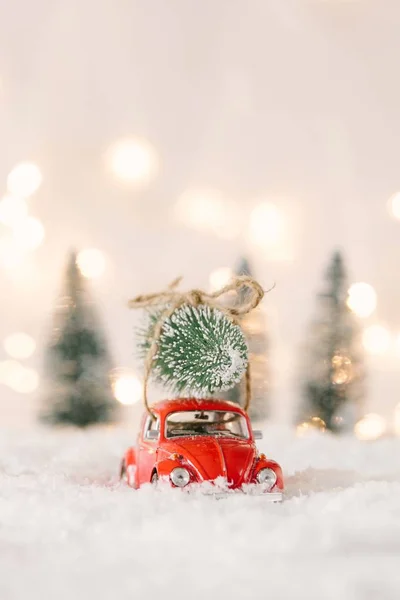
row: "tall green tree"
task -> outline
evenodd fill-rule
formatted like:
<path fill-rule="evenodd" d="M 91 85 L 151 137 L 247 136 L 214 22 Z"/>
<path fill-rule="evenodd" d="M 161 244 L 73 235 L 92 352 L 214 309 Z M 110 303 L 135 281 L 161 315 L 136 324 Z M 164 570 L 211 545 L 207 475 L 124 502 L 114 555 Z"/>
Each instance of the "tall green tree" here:
<path fill-rule="evenodd" d="M 364 373 L 361 346 L 360 333 L 356 318 L 347 305 L 348 293 L 348 285 L 343 256 L 338 252 L 334 252 L 326 273 L 324 290 L 318 296 L 317 318 L 313 321 L 305 348 L 305 359 L 302 366 L 304 382 L 304 404 L 299 416 L 302 421 L 315 417 L 322 419 L 329 430 L 336 431 L 351 426 L 359 411 L 363 395 L 363 387 Z"/>
<path fill-rule="evenodd" d="M 100 326 L 93 303 L 86 288 L 86 283 L 78 267 L 76 253 L 71 251 L 66 271 L 63 294 L 58 299 L 54 317 L 52 333 L 46 356 L 47 390 L 41 415 L 41 420 L 53 424 L 69 424 L 84 427 L 97 423 L 112 422 L 115 417 L 117 404 L 113 396 L 109 375 L 112 365 L 105 337 Z"/>
<path fill-rule="evenodd" d="M 251 371 L 252 397 L 249 413 L 252 421 L 260 421 L 266 418 L 268 414 L 269 376 L 269 370 L 268 357 L 269 345 L 266 326 L 266 319 L 263 307 L 260 305 L 241 319 L 241 327 L 245 335 L 248 344 L 249 352 L 249 359 Z M 243 381 L 223 395 L 228 399 L 237 403 L 244 402 Z M 234 270 L 234 274 L 239 276 L 243 275 L 254 276 L 249 262 L 246 257 L 241 257 Z M 237 299 L 238 304 L 242 304 L 246 293 L 244 290 Z"/>

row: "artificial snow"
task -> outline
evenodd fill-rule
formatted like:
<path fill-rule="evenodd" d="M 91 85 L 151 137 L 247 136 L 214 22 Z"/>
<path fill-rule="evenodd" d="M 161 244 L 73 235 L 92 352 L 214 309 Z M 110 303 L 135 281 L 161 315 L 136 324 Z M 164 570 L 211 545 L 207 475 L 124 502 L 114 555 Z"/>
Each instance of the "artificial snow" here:
<path fill-rule="evenodd" d="M 282 465 L 286 478 L 286 500 L 281 504 L 272 504 L 259 497 L 236 494 L 225 500 L 183 493 L 179 490 L 157 491 L 149 485 L 137 492 L 118 483 L 117 474 L 122 453 L 135 439 L 136 431 L 116 428 L 103 428 L 87 431 L 58 431 L 2 432 L 0 440 L 0 600 L 124 600 L 172 598 L 177 599 L 226 599 L 383 600 L 400 598 L 400 439 L 385 439 L 371 444 L 321 433 L 297 439 L 292 431 L 269 426 L 259 447 Z"/>

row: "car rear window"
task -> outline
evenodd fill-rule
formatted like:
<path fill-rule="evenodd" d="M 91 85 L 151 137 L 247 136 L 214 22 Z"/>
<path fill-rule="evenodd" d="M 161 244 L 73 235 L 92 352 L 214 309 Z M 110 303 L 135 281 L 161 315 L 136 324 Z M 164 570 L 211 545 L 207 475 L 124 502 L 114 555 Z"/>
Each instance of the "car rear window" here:
<path fill-rule="evenodd" d="M 246 420 L 239 412 L 216 410 L 214 411 L 179 411 L 171 413 L 167 416 L 166 423 L 166 430 L 165 434 L 167 438 L 187 436 L 207 436 L 249 439 L 249 433 Z"/>

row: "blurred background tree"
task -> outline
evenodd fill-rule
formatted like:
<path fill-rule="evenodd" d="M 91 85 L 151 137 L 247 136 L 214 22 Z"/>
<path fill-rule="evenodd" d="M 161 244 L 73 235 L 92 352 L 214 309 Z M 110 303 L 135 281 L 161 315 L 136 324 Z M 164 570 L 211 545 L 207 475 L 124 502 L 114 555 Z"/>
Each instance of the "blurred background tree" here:
<path fill-rule="evenodd" d="M 304 390 L 304 403 L 300 416 L 303 422 L 324 426 L 319 420 L 323 421 L 327 429 L 334 431 L 351 427 L 357 417 L 363 396 L 363 385 L 364 373 L 361 346 L 360 332 L 354 315 L 347 305 L 348 289 L 345 265 L 341 253 L 335 251 L 326 273 L 326 286 L 324 291 L 318 295 L 318 316 L 312 324 L 311 331 L 305 347 L 305 359 L 303 365 L 303 373 L 305 377 Z"/>
<path fill-rule="evenodd" d="M 241 319 L 241 326 L 244 333 L 249 347 L 249 358 L 251 370 L 252 392 L 252 399 L 249 412 L 250 416 L 253 421 L 260 421 L 266 418 L 268 414 L 269 377 L 268 356 L 269 346 L 266 328 L 266 322 L 265 313 L 261 304 L 259 306 Z M 243 386 L 245 382 L 242 381 L 229 391 L 225 393 L 225 398 L 238 403 L 242 403 L 244 395 Z M 249 261 L 244 256 L 238 262 L 234 271 L 234 275 L 245 275 L 254 276 Z M 242 304 L 247 291 L 242 291 L 237 300 L 238 304 Z"/>
<path fill-rule="evenodd" d="M 112 422 L 115 418 L 117 404 L 113 397 L 109 376 L 112 365 L 105 337 L 100 327 L 93 303 L 87 291 L 84 279 L 78 267 L 76 254 L 73 250 L 70 255 L 65 278 L 64 291 L 57 304 L 54 318 L 52 334 L 46 357 L 46 372 L 49 385 L 46 395 L 44 408 L 40 416 L 43 421 L 54 424 L 70 424 L 82 427 L 97 423 Z"/>

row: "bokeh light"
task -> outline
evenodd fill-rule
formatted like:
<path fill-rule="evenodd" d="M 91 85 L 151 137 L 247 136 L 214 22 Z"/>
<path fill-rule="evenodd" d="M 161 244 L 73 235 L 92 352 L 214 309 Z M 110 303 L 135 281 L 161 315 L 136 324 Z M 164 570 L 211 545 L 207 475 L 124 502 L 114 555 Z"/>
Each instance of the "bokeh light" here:
<path fill-rule="evenodd" d="M 83 276 L 87 278 L 98 278 L 104 273 L 105 269 L 105 258 L 103 253 L 99 250 L 94 248 L 86 249 L 79 252 L 77 256 L 77 264 L 80 271 Z"/>
<path fill-rule="evenodd" d="M 124 405 L 131 405 L 135 404 L 141 400 L 143 396 L 143 386 L 141 380 L 131 371 L 127 369 L 114 369 L 111 374 L 111 379 L 114 396 L 118 402 Z"/>
<path fill-rule="evenodd" d="M 281 242 L 284 231 L 284 220 L 281 212 L 275 204 L 271 202 L 262 202 L 254 207 L 250 215 L 249 229 L 251 241 L 255 244 L 264 247 L 273 246 Z"/>
<path fill-rule="evenodd" d="M 225 199 L 223 195 L 219 190 L 203 188 L 205 189 L 190 189 L 185 191 L 178 200 L 175 206 L 175 215 L 177 220 L 186 226 L 201 232 L 211 233 L 225 239 L 233 239 L 240 234 L 241 226 L 241 222 L 239 210 L 236 204 Z"/>
<path fill-rule="evenodd" d="M 308 420 L 301 423 L 297 425 L 296 432 L 299 437 L 303 437 L 311 433 L 317 432 L 324 433 L 326 430 L 326 423 L 320 417 L 314 416 Z"/>
<path fill-rule="evenodd" d="M 302 437 L 306 435 L 311 429 L 310 423 L 306 421 L 297 425 L 296 430 L 297 435 L 300 437 Z"/>
<path fill-rule="evenodd" d="M 390 344 L 390 333 L 384 326 L 380 325 L 372 325 L 364 330 L 362 339 L 365 350 L 371 354 L 376 355 L 381 355 L 387 352 Z"/>
<path fill-rule="evenodd" d="M 343 385 L 351 381 L 353 374 L 352 362 L 350 358 L 343 354 L 337 353 L 332 358 L 332 362 L 333 372 L 331 378 L 333 384 L 338 385 Z"/>
<path fill-rule="evenodd" d="M 36 370 L 32 368 L 26 368 L 21 366 L 18 372 L 14 373 L 14 378 L 9 382 L 9 386 L 15 391 L 19 393 L 26 394 L 32 393 L 38 388 L 39 382 L 39 376 Z"/>
<path fill-rule="evenodd" d="M 118 141 L 110 147 L 107 153 L 107 159 L 109 167 L 114 175 L 118 180 L 127 184 L 131 184 L 148 183 L 155 175 L 158 169 L 158 159 L 155 150 L 149 142 L 143 139 L 133 139 L 125 139 Z"/>
<path fill-rule="evenodd" d="M 34 352 L 36 348 L 36 343 L 34 339 L 29 335 L 25 333 L 21 332 L 17 332 L 10 335 L 5 338 L 4 343 L 4 348 L 7 353 L 10 356 L 17 359 L 25 359 L 30 357 Z"/>
<path fill-rule="evenodd" d="M 229 283 L 233 276 L 233 272 L 231 268 L 227 267 L 218 268 L 211 272 L 209 280 L 211 291 L 215 291 L 218 290 L 224 286 Z"/>
<path fill-rule="evenodd" d="M 310 419 L 310 423 L 312 427 L 316 430 L 323 432 L 326 430 L 326 424 L 323 419 L 315 416 Z"/>
<path fill-rule="evenodd" d="M 39 168 L 36 164 L 28 162 L 17 164 L 10 172 L 7 179 L 7 189 L 10 194 L 19 197 L 29 197 L 37 191 L 42 182 L 42 175 Z"/>
<path fill-rule="evenodd" d="M 342 385 L 348 382 L 350 378 L 350 374 L 349 373 L 346 369 L 340 368 L 336 370 L 335 371 L 332 376 L 332 383 L 336 385 Z"/>
<path fill-rule="evenodd" d="M 16 225 L 13 230 L 15 240 L 18 246 L 22 250 L 33 250 L 39 247 L 43 243 L 45 235 L 44 227 L 40 220 L 34 217 L 29 217 Z"/>
<path fill-rule="evenodd" d="M 15 197 L 17 196 L 6 195 L 0 202 L 0 222 L 7 226 L 12 227 L 16 226 L 27 218 L 28 212 L 28 208 L 26 200 L 23 198 Z"/>
<path fill-rule="evenodd" d="M 10 385 L 10 383 L 17 378 L 22 368 L 21 364 L 15 360 L 6 360 L 0 362 L 0 383 L 6 385 Z"/>
<path fill-rule="evenodd" d="M 384 418 L 377 414 L 371 413 L 364 416 L 361 420 L 357 422 L 354 428 L 354 431 L 357 438 L 364 441 L 372 441 L 378 439 L 385 433 L 386 429 L 386 422 Z"/>
<path fill-rule="evenodd" d="M 400 192 L 398 192 L 391 197 L 389 201 L 389 209 L 392 215 L 395 219 L 400 220 Z"/>
<path fill-rule="evenodd" d="M 360 283 L 355 283 L 349 288 L 348 293 L 347 305 L 356 315 L 362 318 L 365 318 L 371 315 L 375 310 L 377 303 L 377 296 L 375 290 L 370 284 L 359 282 Z"/>
<path fill-rule="evenodd" d="M 26 394 L 31 393 L 36 390 L 39 384 L 39 375 L 35 369 L 23 367 L 20 363 L 14 360 L 7 360 L 0 363 L 0 383 L 6 385 L 18 393 Z"/>
<path fill-rule="evenodd" d="M 18 375 L 9 384 L 12 389 L 20 394 L 30 394 L 38 388 L 39 384 L 39 375 L 35 369 L 27 368 L 21 366 Z"/>
<path fill-rule="evenodd" d="M 182 194 L 176 205 L 175 209 L 178 219 L 188 226 L 200 230 L 207 230 L 212 229 L 215 224 L 219 224 L 223 219 L 224 214 L 223 199 L 221 192 L 211 189 L 201 189 L 199 190 L 188 190 Z"/>

